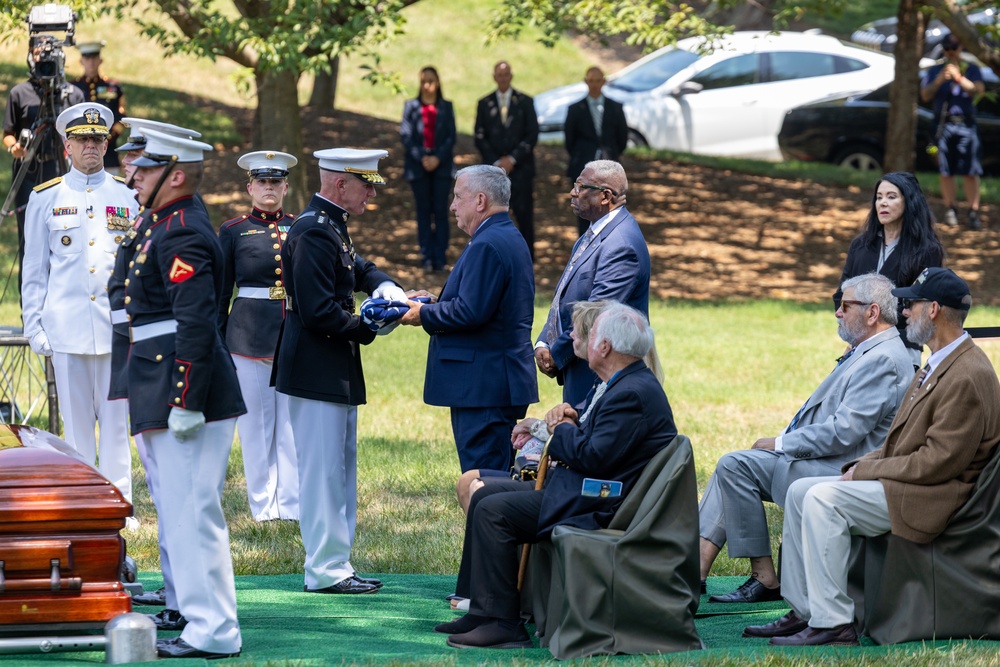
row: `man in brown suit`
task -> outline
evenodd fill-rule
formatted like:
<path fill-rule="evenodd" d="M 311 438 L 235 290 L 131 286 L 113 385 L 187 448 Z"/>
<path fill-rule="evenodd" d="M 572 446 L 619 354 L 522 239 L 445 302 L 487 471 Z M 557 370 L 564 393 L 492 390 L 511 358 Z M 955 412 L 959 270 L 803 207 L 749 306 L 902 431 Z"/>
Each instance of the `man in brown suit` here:
<path fill-rule="evenodd" d="M 964 504 L 1000 440 L 1000 383 L 989 359 L 962 328 L 972 300 L 967 284 L 949 269 L 924 269 L 912 286 L 892 290 L 904 303 L 904 314 L 910 319 L 905 333 L 912 342 L 928 345 L 931 353 L 925 368 L 913 378 L 882 447 L 845 466 L 842 477 L 801 478 L 790 486 L 786 499 L 783 539 L 782 592 L 793 611 L 772 624 L 746 627 L 744 636 L 772 638 L 770 644 L 790 646 L 817 645 L 857 645 L 853 603 L 846 590 L 850 544 L 852 535 L 873 536 L 888 533 L 919 543 L 929 543 L 944 530 L 951 516 Z"/>

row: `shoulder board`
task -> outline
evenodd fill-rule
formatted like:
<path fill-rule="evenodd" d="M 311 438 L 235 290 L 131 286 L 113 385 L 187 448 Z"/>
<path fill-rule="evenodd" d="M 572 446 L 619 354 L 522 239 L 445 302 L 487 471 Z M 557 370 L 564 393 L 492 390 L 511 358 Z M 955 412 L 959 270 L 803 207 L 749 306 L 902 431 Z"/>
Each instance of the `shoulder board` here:
<path fill-rule="evenodd" d="M 128 182 L 127 181 L 124 177 L 118 175 L 114 175 L 111 177 L 115 180 L 120 182 L 124 184 Z"/>
<path fill-rule="evenodd" d="M 41 192 L 60 183 L 64 179 L 60 176 L 38 185 L 33 188 L 33 192 Z"/>

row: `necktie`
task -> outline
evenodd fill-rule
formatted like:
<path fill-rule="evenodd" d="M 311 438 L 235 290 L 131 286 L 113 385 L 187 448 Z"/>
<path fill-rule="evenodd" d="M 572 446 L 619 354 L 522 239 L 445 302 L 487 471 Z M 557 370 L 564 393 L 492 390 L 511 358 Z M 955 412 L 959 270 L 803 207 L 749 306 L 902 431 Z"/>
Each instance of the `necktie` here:
<path fill-rule="evenodd" d="M 596 389 L 593 397 L 582 416 L 579 419 L 579 424 L 582 426 L 586 421 L 591 413 L 597 402 L 603 395 L 606 391 L 608 386 L 607 382 L 601 382 Z"/>
<path fill-rule="evenodd" d="M 800 408 L 791 421 L 785 432 L 789 433 L 796 429 L 798 423 L 801 418 L 808 403 L 808 399 Z M 856 348 L 852 348 L 846 353 L 837 359 L 837 365 L 834 370 L 834 371 L 848 359 L 852 356 Z"/>
<path fill-rule="evenodd" d="M 589 106 L 596 133 L 598 140 L 600 140 L 601 136 L 603 116 L 603 105 L 600 100 L 596 101 L 590 101 Z"/>
<path fill-rule="evenodd" d="M 547 319 L 547 332 L 546 341 L 550 346 L 561 333 L 561 324 L 559 315 L 560 297 L 568 281 L 574 265 L 594 239 L 595 235 L 592 228 L 588 229 L 578 241 L 570 261 L 563 273 L 556 289 Z"/>
<path fill-rule="evenodd" d="M 916 379 L 916 382 L 912 394 L 911 392 L 910 400 L 913 400 L 916 396 L 919 389 L 922 385 L 925 379 L 928 374 L 930 369 L 929 361 L 921 370 Z"/>
<path fill-rule="evenodd" d="M 506 125 L 508 116 L 509 99 L 506 94 L 502 94 L 500 100 L 500 115 L 502 124 Z"/>

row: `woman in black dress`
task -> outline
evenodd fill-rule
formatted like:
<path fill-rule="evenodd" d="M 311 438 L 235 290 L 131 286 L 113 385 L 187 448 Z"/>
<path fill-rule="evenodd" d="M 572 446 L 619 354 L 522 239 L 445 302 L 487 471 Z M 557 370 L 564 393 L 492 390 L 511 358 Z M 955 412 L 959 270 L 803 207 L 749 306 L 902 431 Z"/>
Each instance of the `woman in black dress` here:
<path fill-rule="evenodd" d="M 838 288 L 833 297 L 834 305 L 839 308 L 842 293 L 839 287 L 847 279 L 866 273 L 877 272 L 889 278 L 898 286 L 910 285 L 924 268 L 942 266 L 944 249 L 936 234 L 929 206 L 917 180 L 913 174 L 905 172 L 892 172 L 884 175 L 876 182 L 871 207 L 861 233 L 851 243 Z M 919 366 L 922 347 L 910 342 L 905 335 L 906 321 L 900 307 L 897 326 L 906 345 L 913 354 L 915 365 Z"/>

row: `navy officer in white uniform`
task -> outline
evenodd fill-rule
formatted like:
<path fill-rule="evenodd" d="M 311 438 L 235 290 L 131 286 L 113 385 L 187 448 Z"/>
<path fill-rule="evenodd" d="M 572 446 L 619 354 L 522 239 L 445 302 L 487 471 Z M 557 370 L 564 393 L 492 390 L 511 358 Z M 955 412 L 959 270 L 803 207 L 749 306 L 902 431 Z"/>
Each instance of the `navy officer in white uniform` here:
<path fill-rule="evenodd" d="M 288 396 L 278 392 L 269 384 L 278 334 L 284 315 L 285 296 L 280 249 L 294 218 L 281 208 L 288 189 L 287 178 L 290 168 L 298 163 L 291 154 L 275 151 L 256 151 L 241 156 L 237 163 L 249 176 L 247 187 L 252 203 L 251 212 L 223 223 L 219 231 L 225 266 L 222 297 L 219 316 L 220 328 L 235 363 L 241 389 L 248 411 L 237 420 L 251 514 L 255 521 L 298 520 L 298 477 L 294 440 L 288 413 Z M 239 290 L 230 307 L 234 286 Z"/>
<path fill-rule="evenodd" d="M 380 580 L 358 577 L 349 559 L 355 533 L 357 502 L 357 406 L 367 401 L 359 346 L 371 343 L 377 334 L 358 316 L 354 293 L 361 290 L 375 297 L 406 302 L 405 292 L 371 262 L 357 254 L 347 228 L 348 218 L 364 214 L 368 200 L 376 195 L 375 186 L 386 182 L 378 172 L 378 161 L 388 155 L 385 150 L 360 150 L 343 148 L 316 151 L 320 169 L 320 190 L 298 216 L 281 248 L 282 266 L 287 297 L 286 314 L 279 337 L 272 379 L 278 391 L 289 396 L 289 409 L 298 458 L 300 527 L 305 552 L 305 588 L 307 592 L 348 594 L 375 593 L 381 585 Z"/>
<path fill-rule="evenodd" d="M 140 225 L 129 232 L 137 239 L 128 266 L 124 302 L 129 319 L 132 345 L 127 365 L 127 384 L 132 432 L 142 434 L 157 477 L 158 498 L 154 498 L 164 537 L 161 548 L 169 553 L 178 610 L 187 621 L 181 636 L 157 641 L 160 657 L 215 658 L 239 655 L 241 647 L 229 537 L 222 505 L 222 492 L 237 417 L 245 412 L 233 362 L 225 347 L 217 323 L 223 276 L 223 257 L 217 236 L 204 210 L 192 198 L 203 178 L 203 152 L 212 148 L 206 143 L 145 129 L 146 145 L 142 156 L 131 163 L 136 169 L 133 180 L 139 203 L 146 207 Z"/>
<path fill-rule="evenodd" d="M 65 439 L 93 464 L 100 449 L 100 472 L 120 489 L 127 501 L 132 502 L 131 460 L 126 402 L 108 400 L 111 365 L 112 328 L 107 286 L 118 244 L 124 237 L 138 208 L 134 195 L 120 179 L 106 174 L 103 161 L 113 117 L 111 110 L 97 103 L 81 103 L 64 110 L 55 121 L 72 166 L 67 174 L 36 186 L 27 205 L 22 290 L 24 332 L 34 353 L 52 357 L 60 410 L 64 423 Z M 100 443 L 95 436 L 95 423 L 100 425 Z M 128 523 L 134 528 L 135 520 L 130 517 Z"/>

